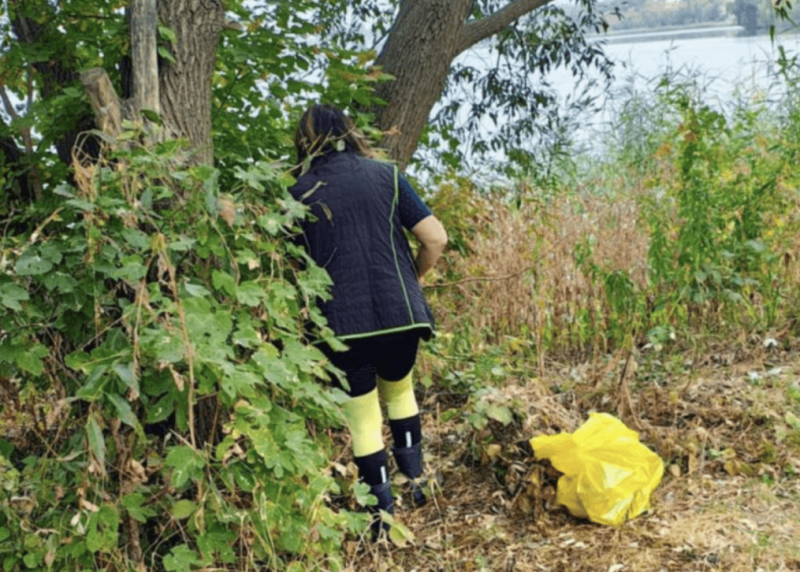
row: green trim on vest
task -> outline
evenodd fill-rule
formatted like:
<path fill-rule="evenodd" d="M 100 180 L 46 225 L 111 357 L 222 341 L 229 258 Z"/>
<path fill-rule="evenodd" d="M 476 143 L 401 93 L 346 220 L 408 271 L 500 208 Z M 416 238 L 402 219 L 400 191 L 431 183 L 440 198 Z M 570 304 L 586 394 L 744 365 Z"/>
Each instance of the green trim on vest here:
<path fill-rule="evenodd" d="M 343 341 L 357 339 L 377 336 L 387 334 L 398 333 L 417 329 L 426 328 L 433 332 L 433 329 L 429 323 L 415 323 L 408 326 L 404 326 L 369 332 L 339 336 L 336 338 Z"/>
<path fill-rule="evenodd" d="M 390 217 L 390 238 L 395 265 L 409 313 L 411 325 L 415 325 L 416 323 L 414 318 L 413 309 L 410 302 L 397 255 L 395 243 L 395 236 L 394 215 L 399 199 L 398 170 L 396 164 L 393 168 L 394 174 L 394 194 Z"/>

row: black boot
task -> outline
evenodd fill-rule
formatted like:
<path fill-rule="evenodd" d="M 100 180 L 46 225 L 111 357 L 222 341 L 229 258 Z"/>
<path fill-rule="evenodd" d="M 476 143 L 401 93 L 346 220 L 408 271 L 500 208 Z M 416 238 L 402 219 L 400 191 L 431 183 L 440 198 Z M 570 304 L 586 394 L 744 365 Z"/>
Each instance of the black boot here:
<path fill-rule="evenodd" d="M 426 483 L 424 479 L 418 479 L 422 474 L 422 458 L 421 443 L 417 443 L 409 447 L 393 447 L 392 450 L 400 472 L 409 478 L 409 486 L 413 503 L 418 507 L 424 505 L 427 501 L 424 490 Z"/>
<path fill-rule="evenodd" d="M 380 484 L 370 486 L 370 491 L 378 500 L 377 505 L 371 506 L 370 509 L 375 514 L 371 526 L 374 540 L 378 538 L 382 530 L 388 532 L 390 527 L 387 523 L 383 522 L 378 511 L 382 510 L 390 514 L 394 514 L 394 499 L 391 493 L 391 483 L 388 481 Z"/>

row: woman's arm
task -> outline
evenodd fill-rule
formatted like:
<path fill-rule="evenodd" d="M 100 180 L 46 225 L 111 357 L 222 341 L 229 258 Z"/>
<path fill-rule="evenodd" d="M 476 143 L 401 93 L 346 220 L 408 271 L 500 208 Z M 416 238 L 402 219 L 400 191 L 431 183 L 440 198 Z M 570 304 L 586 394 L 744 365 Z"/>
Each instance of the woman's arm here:
<path fill-rule="evenodd" d="M 443 252 L 448 240 L 447 234 L 442 224 L 435 216 L 431 215 L 423 219 L 412 228 L 411 232 L 420 243 L 420 245 L 415 262 L 418 278 L 422 278 L 434 265 Z"/>

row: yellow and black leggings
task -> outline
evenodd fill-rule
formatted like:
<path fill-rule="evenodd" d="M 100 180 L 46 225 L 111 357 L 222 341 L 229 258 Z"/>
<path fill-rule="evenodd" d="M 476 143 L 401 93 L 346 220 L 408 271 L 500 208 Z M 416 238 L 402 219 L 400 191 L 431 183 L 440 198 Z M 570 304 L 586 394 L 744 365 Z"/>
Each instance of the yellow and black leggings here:
<path fill-rule="evenodd" d="M 421 428 L 419 411 L 413 390 L 412 373 L 421 334 L 413 330 L 405 332 L 373 336 L 346 341 L 349 349 L 343 352 L 334 352 L 324 344 L 321 349 L 335 366 L 345 372 L 350 387 L 347 392 L 351 399 L 343 404 L 343 411 L 351 434 L 354 455 L 361 479 L 370 486 L 382 484 L 388 481 L 387 457 L 382 437 L 382 419 L 380 399 L 385 403 L 395 449 L 411 448 L 421 442 Z"/>

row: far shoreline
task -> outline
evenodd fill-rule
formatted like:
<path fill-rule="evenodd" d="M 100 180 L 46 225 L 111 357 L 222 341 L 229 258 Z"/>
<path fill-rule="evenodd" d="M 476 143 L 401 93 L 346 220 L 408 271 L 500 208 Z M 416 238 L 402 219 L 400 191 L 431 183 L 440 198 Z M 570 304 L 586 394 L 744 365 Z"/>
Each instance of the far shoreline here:
<path fill-rule="evenodd" d="M 725 37 L 755 38 L 769 35 L 769 28 L 759 29 L 755 35 L 745 35 L 745 27 L 727 22 L 709 22 L 682 26 L 669 26 L 654 28 L 634 28 L 588 36 L 587 40 L 591 42 L 603 42 L 607 44 L 638 43 L 645 42 L 664 41 L 674 39 L 693 39 Z M 792 30 L 777 30 L 778 35 Z"/>

